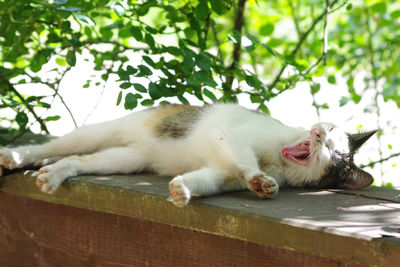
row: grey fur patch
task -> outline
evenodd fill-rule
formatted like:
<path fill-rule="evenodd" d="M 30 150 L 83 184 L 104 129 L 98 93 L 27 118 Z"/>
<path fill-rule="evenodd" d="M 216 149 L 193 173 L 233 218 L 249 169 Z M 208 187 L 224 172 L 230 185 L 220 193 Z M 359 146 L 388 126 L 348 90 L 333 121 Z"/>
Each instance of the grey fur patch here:
<path fill-rule="evenodd" d="M 186 136 L 192 127 L 199 119 L 201 115 L 205 109 L 204 107 L 194 106 L 190 106 L 179 109 L 175 112 L 165 117 L 160 123 L 155 126 L 155 133 L 157 137 L 181 138 Z"/>

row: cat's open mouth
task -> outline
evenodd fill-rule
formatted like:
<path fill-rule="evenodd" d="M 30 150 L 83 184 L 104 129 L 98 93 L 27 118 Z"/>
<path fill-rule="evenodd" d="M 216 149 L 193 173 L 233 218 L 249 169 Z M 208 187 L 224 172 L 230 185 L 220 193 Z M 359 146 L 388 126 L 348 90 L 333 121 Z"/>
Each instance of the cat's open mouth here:
<path fill-rule="evenodd" d="M 289 146 L 284 147 L 281 152 L 283 157 L 292 161 L 298 164 L 305 165 L 309 162 L 310 158 L 310 142 L 307 138 L 305 141 Z"/>

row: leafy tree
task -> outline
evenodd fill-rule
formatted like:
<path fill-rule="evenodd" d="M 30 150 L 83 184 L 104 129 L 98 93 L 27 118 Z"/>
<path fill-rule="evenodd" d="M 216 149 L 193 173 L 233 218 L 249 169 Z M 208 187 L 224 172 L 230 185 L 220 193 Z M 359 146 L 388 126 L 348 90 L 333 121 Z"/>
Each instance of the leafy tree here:
<path fill-rule="evenodd" d="M 400 7 L 398 1 L 366 0 L 308 0 L 263 1 L 249 0 L 175 0 L 121 1 L 98 0 L 88 1 L 68 0 L 0 1 L 0 109 L 12 111 L 14 115 L 11 119 L 0 116 L 0 120 L 8 120 L 18 129 L 13 132 L 13 140 L 36 123 L 40 124 L 42 130 L 47 133 L 46 122 L 58 120 L 60 116 L 46 116 L 44 111 L 50 108 L 55 98 L 60 98 L 69 111 L 59 92 L 60 84 L 68 71 L 76 65 L 77 57 L 82 56 L 94 61 L 97 77 L 89 77 L 84 87 L 101 85 L 113 77 L 118 77 L 119 87 L 117 105 L 123 105 L 127 109 L 135 109 L 138 105 L 149 106 L 176 97 L 184 104 L 190 103 L 185 96 L 192 95 L 204 102 L 226 102 L 237 101 L 238 94 L 245 94 L 263 111 L 268 113 L 268 100 L 294 87 L 300 81 L 309 83 L 310 94 L 315 95 L 320 90 L 319 77 L 325 77 L 329 83 L 335 84 L 337 75 L 347 80 L 349 94 L 341 99 L 341 106 L 350 102 L 358 103 L 366 90 L 374 90 L 376 102 L 368 110 L 377 114 L 378 126 L 383 123 L 379 115 L 379 100 L 393 101 L 400 107 L 398 80 L 400 51 L 398 47 L 400 40 Z M 40 84 L 52 90 L 52 95 L 32 96 L 21 93 L 20 86 L 29 84 Z M 362 91 L 355 90 L 354 79 L 360 73 L 364 75 L 365 87 Z M 329 108 L 326 104 L 314 102 L 316 110 Z"/>

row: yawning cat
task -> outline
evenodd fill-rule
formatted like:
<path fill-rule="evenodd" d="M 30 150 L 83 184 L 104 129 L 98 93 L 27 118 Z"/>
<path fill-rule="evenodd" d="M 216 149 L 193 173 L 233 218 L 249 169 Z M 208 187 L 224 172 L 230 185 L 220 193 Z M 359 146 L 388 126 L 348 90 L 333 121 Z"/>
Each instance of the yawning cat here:
<path fill-rule="evenodd" d="M 0 149 L 0 165 L 8 169 L 18 168 L 47 159 L 54 163 L 40 168 L 36 181 L 39 188 L 46 193 L 53 193 L 66 178 L 82 174 L 105 174 L 130 173 L 148 171 L 175 177 L 169 182 L 170 195 L 175 205 L 184 207 L 192 196 L 205 196 L 249 188 L 263 198 L 269 198 L 278 192 L 279 186 L 323 188 L 363 188 L 373 183 L 373 177 L 356 166 L 353 161 L 353 155 L 362 144 L 377 131 L 353 134 L 348 134 L 328 122 L 316 124 L 309 130 L 305 130 L 289 127 L 266 115 L 251 111 L 234 104 L 220 104 L 201 107 L 182 105 L 168 105 L 137 112 L 113 121 L 82 127 L 62 137 L 44 144 Z"/>

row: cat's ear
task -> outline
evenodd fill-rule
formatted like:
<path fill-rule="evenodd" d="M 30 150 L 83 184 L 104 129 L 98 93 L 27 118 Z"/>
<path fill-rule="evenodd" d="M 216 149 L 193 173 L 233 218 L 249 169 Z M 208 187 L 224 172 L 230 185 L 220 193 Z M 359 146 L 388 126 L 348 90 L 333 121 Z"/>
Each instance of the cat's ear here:
<path fill-rule="evenodd" d="M 377 132 L 378 132 L 378 130 L 374 130 L 372 131 L 364 132 L 353 134 L 349 134 L 349 138 L 350 150 L 354 153 L 372 136 Z"/>
<path fill-rule="evenodd" d="M 345 189 L 360 189 L 368 186 L 372 184 L 374 179 L 373 179 L 372 175 L 354 165 L 350 167 L 352 168 L 351 173 L 351 174 L 346 181 L 344 185 Z"/>

